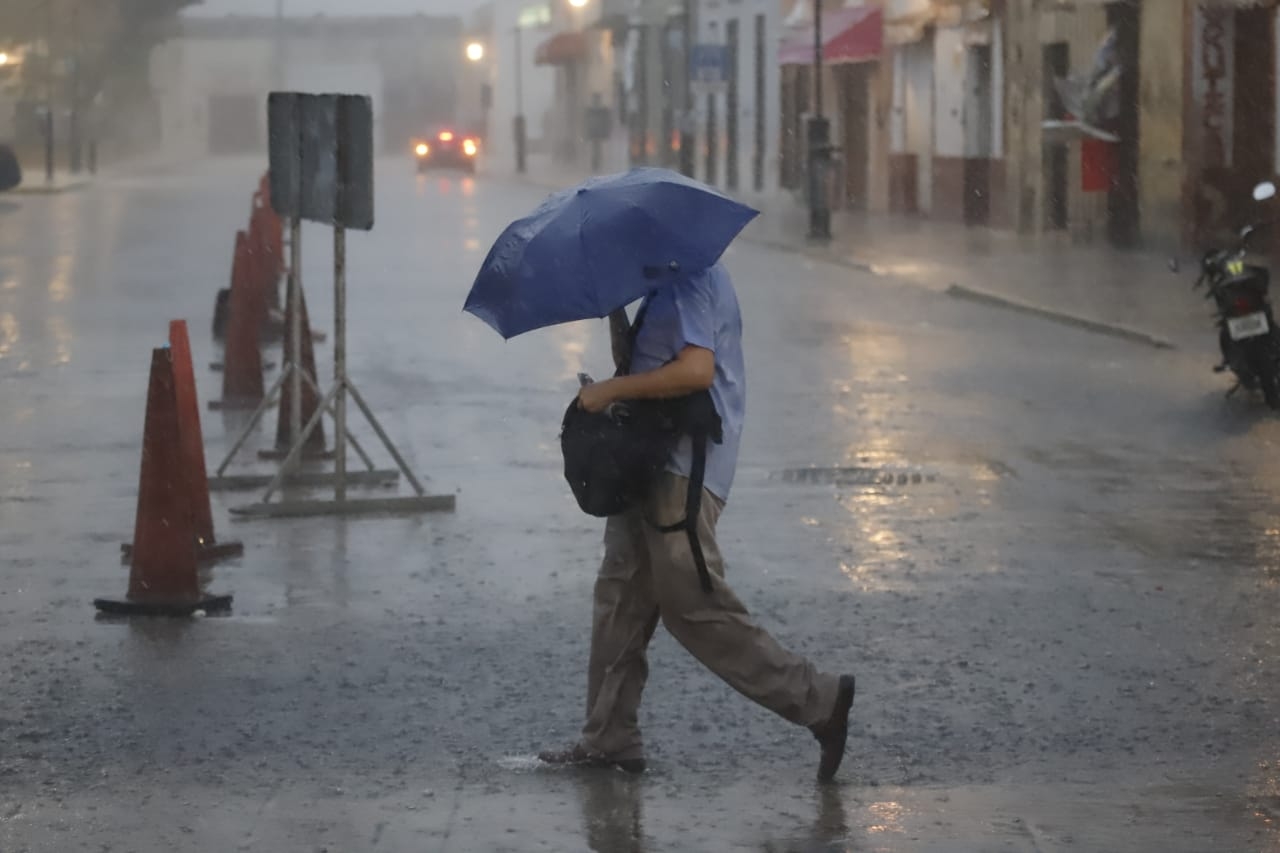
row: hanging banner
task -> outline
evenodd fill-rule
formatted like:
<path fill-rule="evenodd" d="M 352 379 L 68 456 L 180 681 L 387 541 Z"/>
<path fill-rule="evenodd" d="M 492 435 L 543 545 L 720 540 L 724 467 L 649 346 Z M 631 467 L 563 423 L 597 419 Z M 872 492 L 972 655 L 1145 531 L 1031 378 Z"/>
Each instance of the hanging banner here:
<path fill-rule="evenodd" d="M 1223 168 L 1231 166 L 1234 140 L 1234 48 L 1235 34 L 1233 9 L 1222 7 L 1197 5 L 1195 9 L 1192 48 L 1192 93 L 1196 119 L 1194 127 L 1200 153 L 1200 166 L 1204 168 Z"/>

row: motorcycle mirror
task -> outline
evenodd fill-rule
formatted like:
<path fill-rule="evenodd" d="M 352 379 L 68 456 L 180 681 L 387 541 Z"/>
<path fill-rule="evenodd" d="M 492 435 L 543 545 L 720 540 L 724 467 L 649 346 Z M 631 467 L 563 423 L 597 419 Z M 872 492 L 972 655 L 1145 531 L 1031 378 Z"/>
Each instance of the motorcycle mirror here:
<path fill-rule="evenodd" d="M 1240 236 L 1242 240 L 1247 240 L 1251 235 L 1254 231 L 1254 226 L 1250 225 L 1242 228 L 1240 232 Z"/>
<path fill-rule="evenodd" d="M 1253 188 L 1253 196 L 1254 200 L 1259 202 L 1271 199 L 1277 195 L 1277 186 L 1272 182 L 1268 181 L 1260 183 Z"/>

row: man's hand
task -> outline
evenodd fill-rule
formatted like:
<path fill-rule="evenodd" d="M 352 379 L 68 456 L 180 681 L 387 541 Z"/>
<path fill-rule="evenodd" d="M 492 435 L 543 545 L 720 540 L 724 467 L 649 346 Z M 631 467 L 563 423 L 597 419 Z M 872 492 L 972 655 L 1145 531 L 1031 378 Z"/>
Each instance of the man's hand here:
<path fill-rule="evenodd" d="M 616 383 L 615 379 L 611 379 L 585 385 L 581 388 L 578 397 L 579 404 L 585 411 L 597 413 L 602 411 L 618 399 L 616 392 Z"/>

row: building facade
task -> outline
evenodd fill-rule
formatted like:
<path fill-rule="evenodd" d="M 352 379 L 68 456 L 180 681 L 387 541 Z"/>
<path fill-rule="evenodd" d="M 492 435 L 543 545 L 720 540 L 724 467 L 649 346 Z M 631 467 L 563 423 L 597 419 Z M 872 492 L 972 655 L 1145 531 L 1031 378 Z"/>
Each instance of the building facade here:
<path fill-rule="evenodd" d="M 523 117 L 528 149 L 532 152 L 550 151 L 553 126 L 552 117 L 556 101 L 556 80 L 554 68 L 538 64 L 536 57 L 538 47 L 554 34 L 551 3 L 534 0 L 494 0 L 487 16 L 489 27 L 485 55 L 479 66 L 487 72 L 492 94 L 487 119 L 486 168 L 510 172 L 515 166 L 515 129 L 517 117 Z"/>
<path fill-rule="evenodd" d="M 835 207 L 1059 236 L 1074 242 L 1171 249 L 1201 244 L 1254 215 L 1248 188 L 1280 171 L 1277 0 L 679 0 L 550 0 L 521 7 L 542 9 L 530 73 L 550 74 L 550 105 L 544 118 L 547 150 L 567 163 L 585 164 L 603 109 L 609 155 L 591 164 L 606 170 L 647 163 L 682 169 L 734 193 L 807 195 L 809 119 L 819 113 L 829 120 L 836 167 L 828 190 Z M 815 77 L 814 12 L 822 8 L 821 79 Z M 498 75 L 495 104 L 511 84 Z"/>
<path fill-rule="evenodd" d="M 1060 232 L 1074 242 L 1167 248 L 1201 244 L 1252 216 L 1249 188 L 1280 170 L 1276 0 L 877 0 L 859 3 L 825 0 L 823 36 L 823 114 L 830 118 L 839 164 L 832 200 L 842 208 L 894 213 L 1034 233 Z M 777 54 L 780 110 L 778 188 L 802 193 L 805 188 L 805 119 L 814 112 L 812 25 L 814 0 L 780 0 L 781 38 Z M 878 27 L 878 40 L 859 29 Z"/>
<path fill-rule="evenodd" d="M 408 152 L 412 140 L 436 125 L 457 120 L 457 82 L 464 59 L 461 21 L 455 18 L 329 18 L 283 19 L 230 16 L 223 18 L 184 18 L 175 37 L 156 48 L 151 55 L 151 82 L 159 102 L 161 146 L 165 151 L 197 158 L 210 155 L 266 154 L 266 96 L 272 89 L 369 94 L 374 98 L 375 146 L 380 153 Z"/>
<path fill-rule="evenodd" d="M 776 0 L 707 0 L 697 6 L 696 29 L 698 43 L 722 48 L 723 71 L 713 83 L 693 83 L 693 124 L 698 145 L 695 167 L 698 178 L 736 192 L 763 193 L 779 184 L 779 144 L 782 136 L 781 67 L 776 56 L 782 29 L 783 12 Z"/>

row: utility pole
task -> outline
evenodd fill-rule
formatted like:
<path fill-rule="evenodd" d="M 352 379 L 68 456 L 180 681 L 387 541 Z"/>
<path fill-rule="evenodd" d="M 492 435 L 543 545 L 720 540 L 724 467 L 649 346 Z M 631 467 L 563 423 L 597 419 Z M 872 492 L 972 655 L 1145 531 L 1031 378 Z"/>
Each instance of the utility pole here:
<path fill-rule="evenodd" d="M 72 42 L 71 61 L 71 71 L 68 139 L 69 151 L 69 169 L 72 174 L 80 174 L 82 167 L 82 152 L 80 102 L 80 70 L 82 49 L 80 27 L 80 0 L 71 0 L 71 38 Z"/>
<path fill-rule="evenodd" d="M 814 40 L 813 72 L 814 78 L 814 111 L 808 123 L 809 198 L 810 216 L 809 240 L 817 242 L 831 241 L 831 216 L 828 187 L 828 178 L 831 156 L 829 120 L 824 116 L 823 101 L 823 73 L 822 0 L 813 0 Z"/>
<path fill-rule="evenodd" d="M 45 0 L 45 69 L 46 73 L 45 146 L 45 160 L 46 182 L 52 184 L 54 180 L 54 92 L 55 86 L 54 53 L 53 49 L 54 19 L 53 0 Z"/>
<path fill-rule="evenodd" d="M 1033 0 L 1010 0 L 1005 6 L 1005 43 L 1006 93 L 1008 137 L 1006 141 L 1010 170 L 1010 186 L 1009 201 L 1014 225 L 1019 233 L 1032 234 L 1041 231 L 1043 219 L 1043 157 L 1041 132 L 1043 69 L 1039 47 L 1039 18 Z"/>
<path fill-rule="evenodd" d="M 276 0 L 275 11 L 274 35 L 273 76 L 273 86 L 278 91 L 282 91 L 285 86 L 284 58 L 285 40 L 285 33 L 284 0 Z"/>
<path fill-rule="evenodd" d="M 696 6 L 694 0 L 683 0 L 683 58 L 684 62 L 683 75 L 683 95 L 681 109 L 680 150 L 679 163 L 681 173 L 692 178 L 696 174 L 693 79 L 694 71 L 693 56 L 697 32 L 695 16 Z"/>
<path fill-rule="evenodd" d="M 518 174 L 525 174 L 527 169 L 527 129 L 524 111 L 523 72 L 524 68 L 523 51 L 523 29 L 518 20 L 514 31 L 515 37 L 515 67 L 516 113 L 513 124 L 516 170 Z"/>

